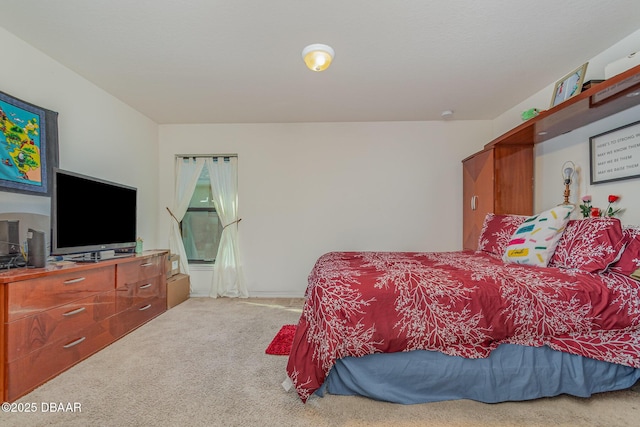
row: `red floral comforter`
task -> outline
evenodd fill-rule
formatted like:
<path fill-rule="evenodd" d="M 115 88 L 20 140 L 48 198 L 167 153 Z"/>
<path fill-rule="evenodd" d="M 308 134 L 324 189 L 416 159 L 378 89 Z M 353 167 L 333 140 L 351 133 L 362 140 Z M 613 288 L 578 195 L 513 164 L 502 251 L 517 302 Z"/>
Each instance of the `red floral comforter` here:
<path fill-rule="evenodd" d="M 557 268 L 543 268 L 504 263 L 498 257 L 482 252 L 463 251 L 430 253 L 366 252 L 331 252 L 320 257 L 310 274 L 305 302 L 287 365 L 287 372 L 303 402 L 319 388 L 336 360 L 348 356 L 361 356 L 373 353 L 406 351 L 424 349 L 471 358 L 484 358 L 502 342 L 533 346 L 547 345 L 554 349 L 601 360 L 640 368 L 640 283 L 617 273 L 593 274 Z"/>

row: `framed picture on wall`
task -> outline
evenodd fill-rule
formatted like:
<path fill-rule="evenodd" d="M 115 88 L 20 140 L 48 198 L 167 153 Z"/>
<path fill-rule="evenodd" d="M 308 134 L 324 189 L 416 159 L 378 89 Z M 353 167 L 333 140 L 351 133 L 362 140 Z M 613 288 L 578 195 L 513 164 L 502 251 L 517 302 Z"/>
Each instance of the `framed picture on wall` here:
<path fill-rule="evenodd" d="M 58 166 L 58 141 L 57 112 L 51 111 L 23 101 L 0 91 L 0 191 L 14 192 L 44 196 L 49 196 L 51 192 L 51 184 L 50 179 L 52 168 Z"/>
<path fill-rule="evenodd" d="M 640 122 L 636 122 L 596 135 L 590 138 L 590 161 L 591 165 L 590 184 L 597 184 L 614 181 L 636 178 L 640 178 Z"/>
<path fill-rule="evenodd" d="M 588 63 L 587 62 L 574 70 L 556 83 L 554 89 L 551 101 L 550 108 L 555 106 L 578 94 L 582 91 L 582 87 Z"/>

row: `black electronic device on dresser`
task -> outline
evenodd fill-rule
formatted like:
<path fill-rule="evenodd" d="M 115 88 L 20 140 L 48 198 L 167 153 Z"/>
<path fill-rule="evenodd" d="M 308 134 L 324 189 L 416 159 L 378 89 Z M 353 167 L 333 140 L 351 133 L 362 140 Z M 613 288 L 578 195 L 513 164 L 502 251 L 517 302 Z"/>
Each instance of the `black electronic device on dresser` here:
<path fill-rule="evenodd" d="M 98 261 L 104 258 L 103 254 L 135 248 L 137 236 L 137 188 L 77 173 L 54 168 L 53 173 L 53 188 L 51 200 L 51 255 L 65 256 L 76 261 Z M 126 255 L 131 256 L 133 251 Z"/>
<path fill-rule="evenodd" d="M 20 243 L 19 225 L 19 220 L 0 220 L 0 270 L 25 267 L 45 268 L 47 258 L 45 236 L 44 232 L 29 228 L 27 234 L 26 247 L 23 249 Z M 29 255 L 25 259 L 25 252 Z"/>
<path fill-rule="evenodd" d="M 27 265 L 25 260 L 21 254 L 13 254 L 11 255 L 0 255 L 0 270 L 4 270 L 8 269 L 25 267 Z"/>
<path fill-rule="evenodd" d="M 23 267 L 27 264 L 21 253 L 19 239 L 19 220 L 0 220 L 0 270 Z"/>
<path fill-rule="evenodd" d="M 19 228 L 19 220 L 0 220 L 0 255 L 20 254 Z"/>
<path fill-rule="evenodd" d="M 46 264 L 47 257 L 45 239 L 45 232 L 34 230 L 29 227 L 27 235 L 27 247 L 28 251 L 27 264 L 28 267 L 43 268 Z"/>

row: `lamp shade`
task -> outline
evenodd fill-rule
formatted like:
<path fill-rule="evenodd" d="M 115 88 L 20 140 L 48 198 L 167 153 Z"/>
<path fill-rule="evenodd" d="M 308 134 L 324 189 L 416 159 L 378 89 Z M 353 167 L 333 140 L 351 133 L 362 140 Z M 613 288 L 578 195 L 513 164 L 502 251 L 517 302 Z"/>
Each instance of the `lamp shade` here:
<path fill-rule="evenodd" d="M 306 65 L 310 70 L 319 72 L 327 69 L 330 65 L 335 55 L 334 51 L 330 46 L 322 44 L 313 44 L 304 48 L 302 52 L 302 57 Z"/>

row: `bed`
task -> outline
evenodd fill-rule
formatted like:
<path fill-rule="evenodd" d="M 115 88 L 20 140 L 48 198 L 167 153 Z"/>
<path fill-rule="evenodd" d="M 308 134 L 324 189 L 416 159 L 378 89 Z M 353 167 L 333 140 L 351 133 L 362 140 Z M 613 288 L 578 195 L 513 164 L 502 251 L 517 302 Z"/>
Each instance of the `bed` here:
<path fill-rule="evenodd" d="M 287 375 L 303 403 L 312 395 L 337 394 L 358 395 L 399 403 L 417 403 L 456 399 L 469 399 L 492 402 L 532 399 L 566 393 L 586 397 L 598 392 L 630 388 L 640 377 L 640 282 L 634 276 L 640 266 L 640 228 L 623 228 L 617 218 L 569 219 L 570 209 L 554 208 L 534 217 L 487 214 L 477 251 L 439 252 L 330 252 L 320 257 L 311 271 L 302 312 L 287 365 Z M 551 224 L 553 239 L 546 238 L 539 225 Z M 529 242 L 542 254 L 516 247 Z M 524 238 L 515 238 L 524 229 Z"/>

